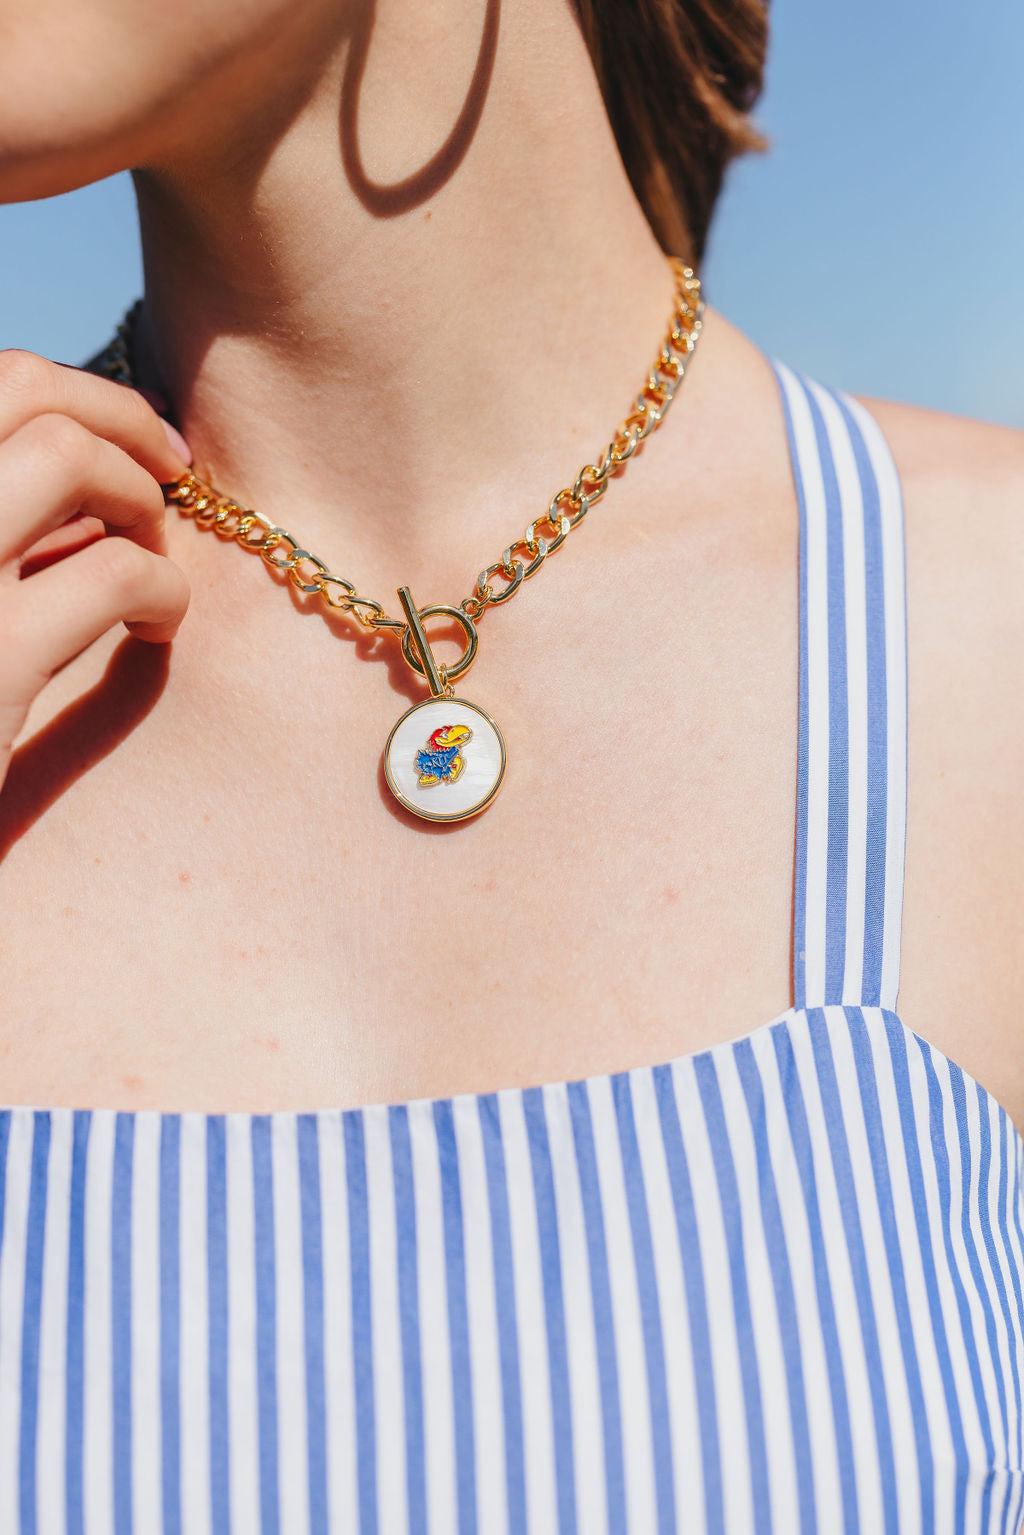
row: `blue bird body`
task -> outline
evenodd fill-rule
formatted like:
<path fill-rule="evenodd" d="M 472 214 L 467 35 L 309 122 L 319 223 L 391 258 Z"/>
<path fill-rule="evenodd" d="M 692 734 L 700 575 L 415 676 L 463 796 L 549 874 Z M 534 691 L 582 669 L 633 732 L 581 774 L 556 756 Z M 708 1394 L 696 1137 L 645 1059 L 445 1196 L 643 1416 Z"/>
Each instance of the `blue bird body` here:
<path fill-rule="evenodd" d="M 432 776 L 444 782 L 451 776 L 454 760 L 459 755 L 460 747 L 458 743 L 447 748 L 433 750 L 426 748 L 421 749 L 416 753 L 415 764 L 421 774 Z"/>

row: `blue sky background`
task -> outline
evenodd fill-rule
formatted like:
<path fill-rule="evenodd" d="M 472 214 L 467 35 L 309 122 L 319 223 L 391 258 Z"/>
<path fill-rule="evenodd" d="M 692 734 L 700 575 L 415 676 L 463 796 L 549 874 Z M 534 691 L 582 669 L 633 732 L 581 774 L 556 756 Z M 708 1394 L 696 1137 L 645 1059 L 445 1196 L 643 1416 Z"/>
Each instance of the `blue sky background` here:
<path fill-rule="evenodd" d="M 1024 7 L 1019 0 L 865 0 L 838 5 L 815 0 L 774 0 L 767 89 L 756 116 L 774 143 L 768 155 L 747 157 L 731 166 L 702 273 L 708 298 L 768 352 L 830 384 L 1024 428 Z M 126 306 L 142 289 L 130 180 L 122 176 L 58 198 L 0 209 L 0 346 L 22 346 L 66 362 L 80 362 L 107 339 Z"/>

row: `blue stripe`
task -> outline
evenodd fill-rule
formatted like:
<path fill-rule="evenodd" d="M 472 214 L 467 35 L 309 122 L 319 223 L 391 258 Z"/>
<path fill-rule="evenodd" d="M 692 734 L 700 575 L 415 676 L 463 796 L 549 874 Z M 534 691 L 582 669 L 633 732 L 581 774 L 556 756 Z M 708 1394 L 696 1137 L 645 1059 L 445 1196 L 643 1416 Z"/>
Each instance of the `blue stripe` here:
<path fill-rule="evenodd" d="M 349 1231 L 351 1283 L 351 1312 L 357 1448 L 357 1476 L 361 1535 L 376 1535 L 378 1524 L 376 1480 L 376 1433 L 372 1323 L 372 1283 L 370 1266 L 369 1221 L 364 1124 L 361 1111 L 344 1111 L 341 1117 L 345 1149 Z"/>
<path fill-rule="evenodd" d="M 779 1072 L 782 1096 L 786 1105 L 788 1126 L 805 1205 L 821 1330 L 829 1383 L 842 1502 L 844 1529 L 852 1535 L 861 1530 L 849 1403 L 830 1276 L 822 1233 L 822 1213 L 807 1111 L 791 1034 L 784 1023 L 771 1032 Z"/>
<path fill-rule="evenodd" d="M 1009 1242 L 1012 1231 L 1019 1253 L 1024 1245 L 1024 1229 L 1021 1222 L 1022 1208 L 1021 1170 L 1024 1157 L 1024 1141 L 1010 1124 L 1006 1112 L 1000 1110 L 1001 1141 L 1005 1139 L 1007 1128 L 1011 1131 L 1014 1140 L 1013 1163 L 1013 1175 L 1010 1193 L 1010 1207 L 1003 1206 L 1003 1235 Z M 1024 1523 L 1024 1476 L 1021 1476 L 1019 1494 L 1014 1512 L 1014 1518 L 1010 1527 L 1011 1531 L 1019 1531 Z M 1014 1264 L 1011 1260 L 1010 1269 L 1016 1293 L 1020 1296 L 1020 1264 Z M 1022 1320 L 1022 1334 L 1024 1334 L 1024 1320 Z M 1019 1301 L 1019 1307 L 1024 1312 L 1024 1308 Z"/>
<path fill-rule="evenodd" d="M 866 762 L 866 851 L 861 1006 L 880 1006 L 885 925 L 886 855 L 888 778 L 887 668 L 885 622 L 885 577 L 879 488 L 860 427 L 841 395 L 835 397 L 848 434 L 858 474 L 862 497 L 865 592 L 867 725 Z"/>
<path fill-rule="evenodd" d="M 860 1212 L 830 1040 L 823 1010 L 815 1009 L 807 1020 L 839 1204 L 853 1278 L 872 1405 L 886 1531 L 895 1535 L 898 1516 L 897 1478 L 883 1367 Z"/>
<path fill-rule="evenodd" d="M 994 1457 L 994 1446 L 981 1377 L 968 1300 L 952 1246 L 952 1197 L 950 1160 L 943 1122 L 943 1102 L 941 1089 L 929 1046 L 923 1040 L 917 1040 L 927 1077 L 931 1128 L 931 1139 L 942 1217 L 942 1232 L 948 1271 L 954 1289 L 981 1430 L 990 1465 Z M 986 1479 L 981 1506 L 986 1522 L 991 1498 L 991 1479 Z"/>
<path fill-rule="evenodd" d="M 113 1483 L 115 1535 L 130 1535 L 133 1526 L 132 1503 L 132 1407 L 131 1396 L 132 1272 L 131 1235 L 132 1179 L 135 1119 L 132 1113 L 120 1112 L 116 1114 L 112 1176 L 111 1271 L 113 1459 Z"/>
<path fill-rule="evenodd" d="M 708 1529 L 716 1532 L 724 1529 L 723 1473 L 718 1431 L 718 1415 L 702 1253 L 689 1165 L 682 1137 L 672 1069 L 665 1065 L 652 1069 L 662 1137 L 673 1200 L 674 1216 L 685 1287 L 702 1456 L 704 1511 Z"/>
<path fill-rule="evenodd" d="M 1005 1330 L 1003 1334 L 1007 1347 L 1008 1357 L 1013 1358 L 1014 1335 L 1008 1295 L 1002 1277 L 990 1216 L 990 1199 L 993 1177 L 991 1132 L 989 1118 L 989 1094 L 976 1082 L 974 1086 L 978 1106 L 980 1153 L 977 1182 L 978 1192 L 978 1223 L 988 1256 L 993 1285 L 996 1290 Z M 999 1384 L 1003 1413 L 1005 1455 L 1008 1464 L 1013 1453 L 1004 1394 L 1001 1355 L 997 1351 L 992 1357 Z M 1001 1522 L 1006 1529 L 1013 1488 L 1012 1481 L 1007 1479 Z M 1019 1425 L 1021 1402 L 1019 1376 L 1012 1370 L 1017 1421 Z"/>
<path fill-rule="evenodd" d="M 495 1094 L 482 1094 L 477 1100 L 487 1179 L 503 1409 L 507 1513 L 510 1535 L 525 1535 L 527 1528 L 521 1384 L 519 1362 L 519 1337 L 506 1166 L 498 1101 Z"/>
<path fill-rule="evenodd" d="M 408 1111 L 404 1105 L 390 1109 L 389 1116 L 396 1222 L 398 1283 L 403 1373 L 403 1393 L 406 1463 L 407 1516 L 410 1535 L 426 1535 L 426 1480 L 419 1300 L 416 1205 Z"/>
<path fill-rule="evenodd" d="M 254 1250 L 256 1317 L 256 1349 L 261 1535 L 277 1535 L 279 1528 L 276 1341 L 276 1273 L 274 1243 L 275 1223 L 273 1197 L 271 1128 L 268 1115 L 253 1115 L 250 1122 L 253 1176 Z"/>
<path fill-rule="evenodd" d="M 794 879 L 793 947 L 792 959 L 794 1006 L 801 1010 L 806 1004 L 806 957 L 807 837 L 809 757 L 808 598 L 808 515 L 805 480 L 802 470 L 792 411 L 778 359 L 769 357 L 769 361 L 778 384 L 785 420 L 791 472 L 799 510 L 799 542 L 798 565 L 799 596 L 798 720 L 797 804 L 796 809 Z"/>
<path fill-rule="evenodd" d="M 48 1174 L 51 1121 L 49 1112 L 37 1111 L 33 1114 L 33 1127 L 22 1312 L 21 1409 L 19 1444 L 19 1515 L 22 1535 L 36 1535 L 36 1458 L 39 1380 L 39 1352 Z"/>
<path fill-rule="evenodd" d="M 825 986 L 824 997 L 812 999 L 813 1003 L 840 1002 L 843 998 L 846 947 L 849 784 L 847 653 L 843 537 L 843 510 L 834 461 L 821 409 L 809 388 L 805 388 L 820 459 L 826 505 L 826 530 L 828 645 L 828 785 L 826 885 Z"/>
<path fill-rule="evenodd" d="M 869 1036 L 862 1010 L 847 1007 L 844 1013 L 850 1032 L 881 1227 L 885 1247 L 912 1417 L 922 1498 L 921 1512 L 924 1528 L 931 1528 L 935 1519 L 934 1496 L 935 1486 L 934 1467 L 923 1386 L 916 1348 L 885 1141 L 877 1075 Z"/>
<path fill-rule="evenodd" d="M 226 1162 L 226 1123 L 223 1115 L 212 1115 L 206 1118 L 207 1181 L 206 1244 L 207 1248 L 210 1489 L 212 1528 L 218 1535 L 231 1529 L 229 1455 L 227 1202 Z"/>
<path fill-rule="evenodd" d="M 953 1197 L 949 1150 L 943 1120 L 943 1093 L 932 1056 L 932 1047 L 921 1039 L 916 1040 L 926 1072 L 933 1154 L 935 1158 L 935 1176 L 943 1219 L 943 1243 L 961 1325 L 978 1416 L 990 1464 L 995 1456 L 995 1448 L 981 1373 L 967 1294 L 953 1251 L 952 1221 L 953 1211 Z M 983 1504 L 986 1513 L 992 1485 L 987 1480 Z M 959 1071 L 949 1062 L 950 1088 Z M 953 1099 L 956 1120 L 960 1115 L 960 1105 Z"/>
<path fill-rule="evenodd" d="M 756 1337 L 754 1333 L 746 1267 L 745 1247 L 738 1185 L 719 1083 L 712 1053 L 706 1052 L 692 1058 L 692 1068 L 699 1088 L 728 1244 L 735 1321 L 747 1427 L 753 1500 L 754 1527 L 759 1535 L 769 1535 L 771 1528 L 770 1483 Z"/>
<path fill-rule="evenodd" d="M 659 1530 L 670 1535 L 677 1527 L 668 1391 L 663 1337 L 649 1215 L 628 1074 L 621 1072 L 610 1079 L 617 1122 L 627 1204 L 631 1230 L 647 1370 L 652 1442 Z"/>
<path fill-rule="evenodd" d="M 749 1039 L 740 1041 L 735 1045 L 735 1064 L 747 1107 L 757 1159 L 757 1173 L 763 1231 L 780 1326 L 791 1423 L 801 1529 L 813 1533 L 817 1525 L 812 1454 L 803 1367 L 803 1355 L 797 1306 L 777 1187 L 770 1152 L 771 1138 L 767 1124 L 763 1079 Z"/>
<path fill-rule="evenodd" d="M 160 1316 L 163 1535 L 179 1535 L 181 1528 L 181 1462 L 180 1441 L 181 1417 L 179 1367 L 180 1349 L 180 1116 L 167 1113 L 160 1118 L 159 1217 Z"/>
<path fill-rule="evenodd" d="M 603 1441 L 603 1466 L 609 1535 L 626 1535 L 627 1523 L 620 1395 L 615 1332 L 603 1207 L 598 1173 L 592 1116 L 586 1084 L 582 1082 L 568 1083 L 567 1094 L 573 1131 L 588 1253 L 594 1327 L 594 1339 L 600 1387 Z"/>
<path fill-rule="evenodd" d="M 1014 1450 L 1019 1461 L 1024 1461 L 1024 1406 L 1021 1399 L 1021 1386 L 1017 1358 L 1018 1341 L 1024 1339 L 1024 1297 L 1018 1263 L 1013 1254 L 1008 1207 L 1010 1192 L 1010 1137 L 1013 1133 L 1007 1113 L 997 1105 L 997 1118 L 999 1126 L 999 1155 L 1000 1177 L 998 1200 L 999 1219 L 997 1228 L 1011 1282 L 1016 1309 L 1010 1327 L 1012 1374 L 1018 1415 L 1017 1434 Z"/>
<path fill-rule="evenodd" d="M 528 1140 L 534 1189 L 546 1323 L 559 1530 L 561 1535 L 576 1531 L 576 1505 L 573 1446 L 573 1431 L 560 1248 L 549 1142 L 542 1093 L 539 1087 L 523 1090 L 521 1097 Z"/>
<path fill-rule="evenodd" d="M 961 1231 L 968 1263 L 983 1313 L 986 1336 L 993 1365 L 1000 1408 L 1004 1443 L 1008 1441 L 1009 1426 L 1005 1384 L 1001 1370 L 997 1322 L 991 1299 L 983 1273 L 976 1237 L 979 1227 L 984 1231 L 987 1221 L 987 1211 L 982 1205 L 983 1195 L 987 1199 L 987 1169 L 984 1162 L 976 1172 L 972 1165 L 972 1153 L 967 1122 L 967 1097 L 965 1080 L 961 1070 L 951 1064 L 949 1070 L 950 1089 L 958 1135 L 962 1191 L 961 1200 Z M 972 1190 L 977 1194 L 977 1222 L 973 1221 L 970 1205 Z M 982 1129 L 982 1154 L 985 1155 L 986 1133 Z"/>
<path fill-rule="evenodd" d="M 895 1014 L 885 1014 L 885 1023 L 896 1088 L 909 1184 L 934 1340 L 949 1422 L 956 1468 L 956 1481 L 954 1529 L 964 1529 L 966 1486 L 971 1473 L 960 1407 L 958 1387 L 949 1351 L 946 1327 L 938 1285 L 936 1257 L 932 1244 L 923 1169 L 918 1141 L 905 1032 Z"/>
<path fill-rule="evenodd" d="M 327 1535 L 328 1528 L 325 1371 L 324 1362 L 324 1317 L 321 1186 L 319 1156 L 318 1122 L 316 1114 L 298 1114 L 297 1131 L 304 1299 L 304 1326 L 310 1535 Z"/>
<path fill-rule="evenodd" d="M 437 1140 L 441 1189 L 448 1305 L 449 1344 L 452 1379 L 458 1513 L 459 1535 L 471 1535 L 477 1526 L 473 1401 L 466 1286 L 463 1221 L 458 1155 L 451 1102 L 443 1099 L 433 1104 L 433 1115 Z"/>
<path fill-rule="evenodd" d="M 85 1199 L 88 1144 L 92 1115 L 87 1111 L 75 1111 L 73 1118 L 71 1164 L 69 1186 L 69 1233 L 66 1325 L 65 1404 L 65 1479 L 66 1535 L 84 1535 L 83 1476 L 84 1392 Z"/>

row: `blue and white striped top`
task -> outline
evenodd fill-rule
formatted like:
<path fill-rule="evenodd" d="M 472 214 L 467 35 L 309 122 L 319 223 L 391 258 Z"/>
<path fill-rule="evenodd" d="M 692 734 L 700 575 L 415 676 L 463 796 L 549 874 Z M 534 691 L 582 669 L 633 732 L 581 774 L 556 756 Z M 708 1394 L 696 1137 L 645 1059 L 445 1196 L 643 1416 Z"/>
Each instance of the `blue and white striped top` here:
<path fill-rule="evenodd" d="M 1020 1137 L 990 1093 L 903 1025 L 896 1011 L 905 829 L 906 691 L 902 501 L 895 466 L 875 421 L 856 401 L 770 360 L 781 390 L 800 509 L 799 783 L 793 1007 L 739 1039 L 656 1066 L 566 1083 L 347 1111 L 217 1115 L 14 1107 L 0 1113 L 0 1526 L 1 1535 L 465 1535 L 634 1533 L 1008 1535 L 1021 1522 L 1024 1289 Z"/>

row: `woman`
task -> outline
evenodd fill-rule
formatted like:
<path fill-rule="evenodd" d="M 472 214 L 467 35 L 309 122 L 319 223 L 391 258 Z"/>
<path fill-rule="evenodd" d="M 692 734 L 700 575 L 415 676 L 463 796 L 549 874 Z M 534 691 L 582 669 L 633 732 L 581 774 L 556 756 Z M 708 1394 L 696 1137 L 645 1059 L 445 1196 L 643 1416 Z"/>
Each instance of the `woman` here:
<path fill-rule="evenodd" d="M 704 298 L 698 274 L 724 164 L 758 139 L 745 116 L 759 89 L 766 21 L 756 1 L 666 0 L 640 11 L 611 0 L 490 0 L 183 4 L 136 14 L 52 3 L 4 18 L 0 192 L 9 201 L 50 195 L 131 166 L 140 207 L 147 291 L 121 346 L 80 372 L 19 352 L 0 357 L 0 706 L 5 754 L 0 1269 L 0 1530 L 21 1532 L 200 1531 L 1012 1531 L 1021 1520 L 1022 1357 L 1020 950 L 1024 439 L 1013 431 L 833 390 L 767 357 Z M 185 477 L 238 503 L 223 528 L 266 546 L 258 561 L 196 527 L 204 491 Z M 624 434 L 599 507 L 601 453 L 659 357 L 662 371 Z M 448 674 L 477 633 L 481 644 L 456 719 Z"/>

